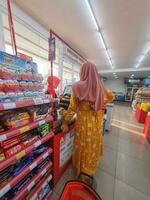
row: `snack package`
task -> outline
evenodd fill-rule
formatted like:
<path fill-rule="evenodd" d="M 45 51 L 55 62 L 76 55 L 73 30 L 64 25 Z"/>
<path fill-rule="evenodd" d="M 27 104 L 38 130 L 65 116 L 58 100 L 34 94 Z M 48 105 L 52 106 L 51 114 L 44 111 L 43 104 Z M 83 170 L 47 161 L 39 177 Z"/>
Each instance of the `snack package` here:
<path fill-rule="evenodd" d="M 7 150 L 6 150 L 5 154 L 7 158 L 8 158 L 20 151 L 24 148 L 24 145 L 21 143 L 17 145 Z"/>
<path fill-rule="evenodd" d="M 24 146 L 28 146 L 32 144 L 41 138 L 39 136 L 35 136 L 29 139 L 24 142 L 23 141 Z"/>
<path fill-rule="evenodd" d="M 37 129 L 40 136 L 42 137 L 49 133 L 50 131 L 50 125 L 47 123 L 45 123 L 39 127 L 37 128 L 39 129 Z"/>
<path fill-rule="evenodd" d="M 2 148 L 0 148 L 0 162 L 4 160 L 5 159 L 5 155 Z"/>
<path fill-rule="evenodd" d="M 15 138 L 12 138 L 8 140 L 1 142 L 1 147 L 6 150 L 20 143 L 21 141 L 22 140 L 18 137 L 13 137 Z"/>
<path fill-rule="evenodd" d="M 27 124 L 30 122 L 30 114 L 29 116 L 28 112 L 11 112 L 9 113 L 2 118 L 4 119 L 2 119 L 4 124 L 6 125 L 8 129 L 16 128 Z"/>

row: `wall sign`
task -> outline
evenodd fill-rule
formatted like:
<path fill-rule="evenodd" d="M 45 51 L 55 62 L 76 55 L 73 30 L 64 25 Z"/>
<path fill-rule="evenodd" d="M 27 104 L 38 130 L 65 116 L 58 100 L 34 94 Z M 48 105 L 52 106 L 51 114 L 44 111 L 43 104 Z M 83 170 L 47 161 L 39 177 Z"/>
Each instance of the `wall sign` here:
<path fill-rule="evenodd" d="M 73 147 L 74 134 L 74 130 L 72 130 L 63 137 L 60 140 L 60 156 L 59 167 L 63 167 L 66 162 L 69 161 L 72 155 Z"/>

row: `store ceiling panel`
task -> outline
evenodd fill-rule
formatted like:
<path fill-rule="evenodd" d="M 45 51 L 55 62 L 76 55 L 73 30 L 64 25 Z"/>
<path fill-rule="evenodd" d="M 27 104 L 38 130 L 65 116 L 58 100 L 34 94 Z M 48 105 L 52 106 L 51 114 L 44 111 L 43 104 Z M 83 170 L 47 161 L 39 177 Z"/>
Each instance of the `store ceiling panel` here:
<path fill-rule="evenodd" d="M 132 68 L 136 71 L 135 65 L 136 66 L 140 58 L 145 52 L 150 45 L 150 11 L 149 13 L 150 4 L 150 0 L 132 0 L 128 1 L 122 0 L 90 0 L 95 16 L 100 27 L 105 41 L 112 58 L 112 62 L 114 63 L 115 69 L 123 69 Z M 83 56 L 92 61 L 98 66 L 99 70 L 110 70 L 111 66 L 106 58 L 105 52 L 100 41 L 92 19 L 86 3 L 87 0 L 42 0 L 32 0 L 28 1 L 20 0 L 13 0 L 18 5 L 28 14 L 36 20 L 48 30 L 51 28 L 55 31 L 74 48 L 82 54 Z M 150 65 L 150 60 L 144 61 L 139 66 L 140 68 L 149 67 Z"/>

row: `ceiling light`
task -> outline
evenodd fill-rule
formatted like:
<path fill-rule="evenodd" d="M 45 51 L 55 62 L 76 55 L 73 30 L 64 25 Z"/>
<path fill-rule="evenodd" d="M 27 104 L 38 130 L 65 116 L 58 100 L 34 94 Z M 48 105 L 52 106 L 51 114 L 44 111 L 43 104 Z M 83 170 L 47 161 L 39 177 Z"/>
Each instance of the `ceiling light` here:
<path fill-rule="evenodd" d="M 138 62 L 135 67 L 136 68 L 138 68 L 142 62 L 149 51 L 150 49 L 150 45 L 145 52 L 140 58 Z"/>
<path fill-rule="evenodd" d="M 94 23 L 97 31 L 99 31 L 99 27 L 94 13 L 90 3 L 89 0 L 85 0 L 86 3 L 91 16 Z"/>
<path fill-rule="evenodd" d="M 101 30 L 100 26 L 99 26 L 94 12 L 91 5 L 90 0 L 85 0 L 87 6 L 93 21 L 96 29 L 96 32 L 97 30 L 99 34 L 98 34 L 102 45 L 105 51 L 105 53 L 110 65 L 111 65 L 111 66 L 113 70 L 114 66 L 112 62 L 111 56 L 109 55 L 107 46 L 102 33 Z"/>

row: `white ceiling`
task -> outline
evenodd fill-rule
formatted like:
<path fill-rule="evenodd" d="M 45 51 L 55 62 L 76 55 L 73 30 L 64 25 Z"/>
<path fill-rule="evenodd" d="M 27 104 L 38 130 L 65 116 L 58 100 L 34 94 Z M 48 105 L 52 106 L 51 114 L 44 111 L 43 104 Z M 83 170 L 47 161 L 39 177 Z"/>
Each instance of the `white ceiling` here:
<path fill-rule="evenodd" d="M 114 65 L 116 70 L 132 68 L 136 71 L 135 66 L 142 55 L 150 45 L 150 0 L 90 0 L 91 4 L 99 25 L 102 29 L 102 33 L 108 48 L 111 54 Z M 48 30 L 51 28 L 56 32 L 75 49 L 79 52 L 86 58 L 96 64 L 100 71 L 102 70 L 105 75 L 107 71 L 111 70 L 111 68 L 105 54 L 104 50 L 100 41 L 93 22 L 86 4 L 84 0 L 20 0 L 13 0 L 18 5 L 27 13 L 36 20 Z M 147 67 L 147 71 L 143 73 L 147 76 L 150 75 L 150 54 L 148 54 L 140 66 L 140 69 Z M 132 72 L 125 72 L 125 76 L 129 76 Z M 122 76 L 123 72 L 118 72 L 118 75 Z"/>

